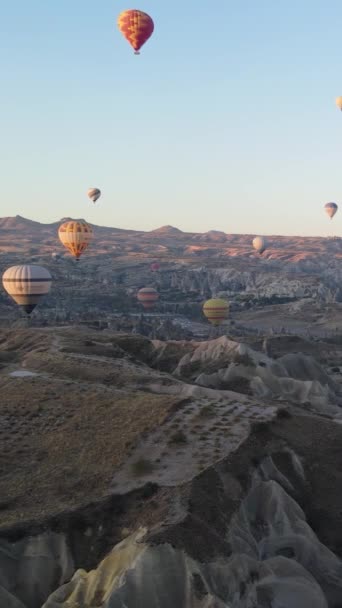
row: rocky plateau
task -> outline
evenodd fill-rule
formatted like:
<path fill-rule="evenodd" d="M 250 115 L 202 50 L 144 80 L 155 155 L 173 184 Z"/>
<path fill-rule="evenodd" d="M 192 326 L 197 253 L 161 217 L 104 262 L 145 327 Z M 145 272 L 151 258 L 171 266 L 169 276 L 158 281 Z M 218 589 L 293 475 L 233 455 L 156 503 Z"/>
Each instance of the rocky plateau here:
<path fill-rule="evenodd" d="M 56 235 L 58 224 L 45 225 L 18 217 L 0 219 L 0 272 L 11 265 L 29 261 L 49 267 L 54 280 L 51 293 L 28 321 L 3 291 L 0 300 L 0 608 L 274 608 L 342 608 L 342 340 L 340 284 L 342 246 L 340 239 L 269 237 L 269 249 L 260 257 L 250 250 L 251 235 L 228 235 L 215 231 L 200 235 L 167 227 L 146 233 L 94 226 L 94 243 L 78 265 L 58 246 Z M 231 303 L 230 319 L 219 328 L 210 328 L 200 312 L 204 297 L 225 296 Z M 142 312 L 136 300 L 136 290 L 145 285 L 157 287 L 161 299 L 154 313 Z M 158 259 L 159 272 L 151 272 L 150 264 Z"/>

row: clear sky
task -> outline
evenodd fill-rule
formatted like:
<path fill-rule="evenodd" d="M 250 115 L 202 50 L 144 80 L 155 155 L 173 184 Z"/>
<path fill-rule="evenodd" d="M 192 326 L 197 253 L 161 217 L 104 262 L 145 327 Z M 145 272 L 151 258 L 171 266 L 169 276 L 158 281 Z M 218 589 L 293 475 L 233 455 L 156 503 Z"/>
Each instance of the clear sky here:
<path fill-rule="evenodd" d="M 341 32 L 342 28 L 342 1 L 334 0 L 144 0 L 134 5 L 106 0 L 5 0 L 0 7 L 0 120 L 1 216 L 20 215 L 44 222 L 56 221 L 66 216 L 82 217 L 96 224 L 148 230 L 167 224 L 191 231 L 222 230 L 226 232 L 277 234 L 342 234 L 342 115 L 335 106 L 335 97 L 342 94 Z M 137 57 L 116 27 L 117 14 L 128 7 L 147 11 L 155 20 L 155 32 Z M 341 208 L 331 224 L 321 208 L 326 201 L 341 202 Z M 85 195 L 89 186 L 101 187 L 103 195 L 95 208 Z"/>

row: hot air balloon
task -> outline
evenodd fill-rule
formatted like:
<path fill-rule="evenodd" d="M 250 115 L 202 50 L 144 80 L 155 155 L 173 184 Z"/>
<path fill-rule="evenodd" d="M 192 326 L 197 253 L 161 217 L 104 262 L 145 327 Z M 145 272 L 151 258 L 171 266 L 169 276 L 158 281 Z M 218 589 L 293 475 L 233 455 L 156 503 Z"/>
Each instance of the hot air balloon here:
<path fill-rule="evenodd" d="M 333 218 L 336 213 L 338 209 L 338 205 L 336 203 L 332 202 L 327 202 L 324 207 L 325 211 L 330 218 L 331 219 Z"/>
<path fill-rule="evenodd" d="M 124 11 L 119 15 L 117 23 L 120 31 L 133 48 L 136 54 L 138 55 L 141 48 L 151 36 L 154 30 L 154 23 L 151 17 L 142 11 L 133 9 Z"/>
<path fill-rule="evenodd" d="M 153 262 L 150 267 L 150 268 L 152 272 L 158 272 L 156 271 L 160 270 L 160 264 L 157 262 Z"/>
<path fill-rule="evenodd" d="M 204 303 L 203 308 L 203 312 L 205 316 L 209 321 L 211 323 L 216 326 L 220 325 L 223 321 L 227 319 L 229 312 L 229 304 L 226 300 L 220 299 L 209 299 Z"/>
<path fill-rule="evenodd" d="M 262 254 L 265 250 L 267 246 L 266 242 L 264 238 L 265 237 L 263 237 L 258 236 L 253 239 L 252 244 L 255 250 L 260 254 Z"/>
<path fill-rule="evenodd" d="M 336 98 L 336 105 L 342 112 L 342 96 L 340 96 Z"/>
<path fill-rule="evenodd" d="M 100 197 L 101 195 L 101 191 L 97 188 L 90 188 L 87 193 L 88 197 L 95 203 Z"/>
<path fill-rule="evenodd" d="M 69 221 L 64 223 L 59 227 L 58 234 L 59 238 L 62 243 L 76 259 L 78 262 L 81 255 L 88 247 L 92 238 L 92 228 L 84 221 Z"/>
<path fill-rule="evenodd" d="M 34 265 L 19 265 L 8 268 L 4 273 L 2 277 L 3 287 L 18 305 L 22 307 L 28 315 L 32 312 L 42 297 L 43 297 L 50 291 L 52 278 L 48 270 L 40 266 Z"/>
<path fill-rule="evenodd" d="M 154 288 L 150 287 L 146 287 L 139 290 L 137 296 L 138 301 L 141 303 L 146 310 L 154 308 L 155 305 L 159 298 L 159 294 L 158 293 Z"/>

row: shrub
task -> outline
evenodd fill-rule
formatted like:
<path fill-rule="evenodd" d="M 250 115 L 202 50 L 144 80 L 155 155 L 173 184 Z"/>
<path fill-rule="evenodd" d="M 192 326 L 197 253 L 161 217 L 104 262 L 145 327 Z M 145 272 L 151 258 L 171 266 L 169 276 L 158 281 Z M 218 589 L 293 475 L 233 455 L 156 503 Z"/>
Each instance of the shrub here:
<path fill-rule="evenodd" d="M 270 427 L 270 423 L 266 421 L 259 421 L 261 422 L 257 422 L 252 425 L 253 426 L 253 430 L 258 433 L 262 433 L 268 431 Z"/>
<path fill-rule="evenodd" d="M 253 392 L 250 386 L 250 381 L 248 378 L 242 377 L 237 377 L 227 382 L 224 383 L 224 389 L 243 394 L 251 395 L 254 393 Z"/>
<path fill-rule="evenodd" d="M 203 407 L 200 410 L 198 415 L 201 417 L 211 417 L 215 415 L 215 411 L 214 410 L 213 405 L 207 405 Z"/>
<path fill-rule="evenodd" d="M 131 471 L 134 476 L 143 476 L 153 471 L 154 467 L 153 463 L 146 459 L 142 458 L 132 463 L 131 467 Z"/>
<path fill-rule="evenodd" d="M 276 417 L 279 419 L 285 419 L 292 418 L 292 414 L 291 413 L 288 409 L 284 408 L 280 408 L 277 412 Z"/>
<path fill-rule="evenodd" d="M 169 442 L 171 444 L 182 444 L 187 443 L 187 438 L 185 434 L 182 430 L 179 430 L 177 431 L 171 435 Z"/>
<path fill-rule="evenodd" d="M 233 359 L 234 363 L 246 366 L 247 367 L 256 367 L 256 365 L 251 356 L 246 352 L 245 354 L 236 353 Z"/>

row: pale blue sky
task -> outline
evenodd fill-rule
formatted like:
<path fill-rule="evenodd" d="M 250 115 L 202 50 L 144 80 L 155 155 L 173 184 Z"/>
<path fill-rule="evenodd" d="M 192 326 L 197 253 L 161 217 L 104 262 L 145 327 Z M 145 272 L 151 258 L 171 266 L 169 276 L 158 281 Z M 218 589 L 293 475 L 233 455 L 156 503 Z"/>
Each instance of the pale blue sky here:
<path fill-rule="evenodd" d="M 289 234 L 342 234 L 342 115 L 335 106 L 335 97 L 342 94 L 342 66 L 341 58 L 342 0 L 144 0 L 136 4 L 103 0 L 6 0 L 0 7 L 0 108 L 1 216 L 18 214 L 44 222 L 55 221 L 65 216 L 82 217 L 96 224 L 148 230 L 168 223 L 189 231 L 222 230 L 226 232 Z M 127 8 L 142 8 L 154 18 L 156 31 L 137 58 L 116 27 L 117 13 Z M 322 209 L 325 201 L 341 202 L 341 209 L 331 224 Z M 89 186 L 101 187 L 104 195 L 95 208 L 85 196 Z"/>

